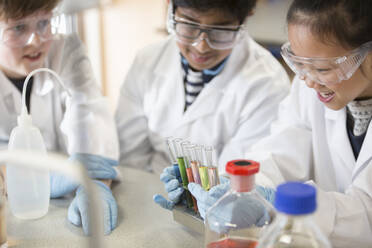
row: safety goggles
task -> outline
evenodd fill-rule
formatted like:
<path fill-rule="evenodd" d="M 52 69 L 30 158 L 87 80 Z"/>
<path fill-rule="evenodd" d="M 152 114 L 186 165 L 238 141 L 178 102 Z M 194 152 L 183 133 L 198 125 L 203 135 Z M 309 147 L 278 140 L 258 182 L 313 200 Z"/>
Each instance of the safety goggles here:
<path fill-rule="evenodd" d="M 322 85 L 340 83 L 341 81 L 350 79 L 351 77 L 363 62 L 367 55 L 372 49 L 372 41 L 370 41 L 353 50 L 344 56 L 329 58 L 311 58 L 296 56 L 291 50 L 290 43 L 288 42 L 283 45 L 281 49 L 281 55 L 290 68 L 298 75 L 303 78 L 308 77 L 312 80 Z"/>
<path fill-rule="evenodd" d="M 31 43 L 36 34 L 39 39 L 43 42 L 53 39 L 53 37 L 58 31 L 60 26 L 61 18 L 59 15 L 46 14 L 48 15 L 41 15 L 23 19 L 10 23 L 3 25 L 0 24 L 0 41 L 4 44 L 10 47 L 23 47 Z"/>
<path fill-rule="evenodd" d="M 187 20 L 183 18 L 173 16 L 168 21 L 168 27 L 170 27 L 170 32 L 175 34 L 178 41 L 186 45 L 197 46 L 201 41 L 205 40 L 210 47 L 214 49 L 222 50 L 231 49 L 235 44 L 241 35 L 244 29 L 243 25 L 226 26 L 222 25 L 205 25 Z M 202 35 L 204 32 L 206 35 Z"/>

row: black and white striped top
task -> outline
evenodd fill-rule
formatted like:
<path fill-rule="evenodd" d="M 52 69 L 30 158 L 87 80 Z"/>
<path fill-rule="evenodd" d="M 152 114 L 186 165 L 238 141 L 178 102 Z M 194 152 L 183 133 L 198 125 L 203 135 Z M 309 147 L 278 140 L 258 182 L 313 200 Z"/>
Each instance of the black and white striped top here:
<path fill-rule="evenodd" d="M 181 60 L 184 71 L 185 98 L 185 111 L 195 100 L 206 84 L 210 82 L 213 78 L 221 72 L 227 60 L 227 57 L 220 63 L 216 66 L 212 68 L 201 71 L 196 71 L 192 69 L 189 65 L 188 61 L 181 55 Z"/>

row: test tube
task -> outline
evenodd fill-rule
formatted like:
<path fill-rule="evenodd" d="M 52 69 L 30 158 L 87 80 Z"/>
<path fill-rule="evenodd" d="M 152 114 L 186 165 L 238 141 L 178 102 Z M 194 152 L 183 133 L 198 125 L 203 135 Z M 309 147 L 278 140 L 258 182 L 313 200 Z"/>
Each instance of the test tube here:
<path fill-rule="evenodd" d="M 181 138 L 175 138 L 177 139 L 173 139 L 174 148 L 178 164 L 178 165 L 182 180 L 182 184 L 184 188 L 185 189 L 186 189 L 185 195 L 186 193 L 186 198 L 187 206 L 190 208 L 194 207 L 193 206 L 193 202 L 191 194 L 188 190 L 187 185 L 188 187 L 188 180 L 186 168 L 185 163 L 185 159 L 182 148 L 182 145 L 181 145 L 183 141 Z"/>
<path fill-rule="evenodd" d="M 181 144 L 182 151 L 184 159 L 184 160 L 188 182 L 194 182 L 194 180 L 191 167 L 190 164 L 190 159 L 189 152 L 187 148 L 190 144 L 191 143 L 187 141 L 183 141 Z"/>
<path fill-rule="evenodd" d="M 204 149 L 206 161 L 208 168 L 208 172 L 209 186 L 210 188 L 219 184 L 220 183 L 219 178 L 218 172 L 218 168 L 214 158 L 214 150 L 212 146 L 208 146 Z"/>
<path fill-rule="evenodd" d="M 189 148 L 190 146 L 190 142 L 186 141 L 181 143 L 182 148 L 184 156 L 186 170 L 189 183 L 194 181 L 192 170 L 192 169 L 190 165 L 191 159 L 191 154 Z M 192 196 L 191 196 L 192 198 L 194 209 L 197 214 L 198 211 L 196 199 Z"/>
<path fill-rule="evenodd" d="M 195 147 L 195 150 L 198 158 L 199 166 L 199 172 L 201 183 L 202 186 L 205 191 L 209 190 L 209 188 L 208 169 L 205 163 L 204 164 L 203 153 L 203 146 L 199 145 Z"/>
<path fill-rule="evenodd" d="M 165 141 L 168 149 L 168 154 L 169 158 L 171 161 L 173 165 L 174 173 L 175 171 L 176 176 L 180 183 L 182 183 L 182 181 L 178 164 L 176 157 L 176 156 L 173 143 L 173 137 L 167 137 Z"/>
<path fill-rule="evenodd" d="M 191 161 L 190 163 L 193 175 L 194 180 L 197 184 L 201 185 L 201 181 L 199 173 L 199 166 L 198 157 L 195 150 L 196 145 L 193 145 L 189 146 L 189 152 L 191 156 Z"/>
<path fill-rule="evenodd" d="M 174 139 L 173 138 L 173 143 L 177 161 L 182 180 L 182 183 L 184 187 L 187 187 L 188 183 L 187 175 L 183 153 L 181 144 L 183 141 L 182 139 L 178 138 Z"/>

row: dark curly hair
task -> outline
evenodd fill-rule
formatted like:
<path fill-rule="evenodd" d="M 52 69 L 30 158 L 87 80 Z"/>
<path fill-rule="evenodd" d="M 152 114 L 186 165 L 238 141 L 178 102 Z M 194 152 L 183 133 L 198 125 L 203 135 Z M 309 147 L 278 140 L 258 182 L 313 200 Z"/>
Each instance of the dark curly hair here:
<path fill-rule="evenodd" d="M 5 20 L 14 19 L 20 19 L 30 15 L 38 11 L 50 11 L 54 9 L 58 4 L 61 0 L 0 0 L 0 18 Z"/>
<path fill-rule="evenodd" d="M 352 48 L 358 47 L 364 43 L 372 40 L 372 0 L 294 0 L 290 7 L 287 16 L 287 24 L 297 24 L 309 26 L 313 34 L 318 35 L 321 41 L 331 43 L 336 41 L 345 47 Z"/>
<path fill-rule="evenodd" d="M 175 7 L 182 7 L 195 9 L 199 11 L 206 11 L 212 9 L 217 9 L 229 14 L 237 18 L 240 22 L 240 23 L 244 22 L 245 18 L 252 13 L 253 10 L 256 5 L 257 0 L 172 0 Z"/>

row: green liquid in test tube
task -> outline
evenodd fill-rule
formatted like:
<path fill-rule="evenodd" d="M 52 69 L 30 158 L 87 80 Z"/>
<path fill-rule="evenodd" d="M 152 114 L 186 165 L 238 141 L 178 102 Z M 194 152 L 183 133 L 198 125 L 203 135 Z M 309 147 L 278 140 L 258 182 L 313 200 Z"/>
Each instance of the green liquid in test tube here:
<path fill-rule="evenodd" d="M 187 187 L 188 183 L 188 181 L 186 169 L 185 164 L 184 157 L 177 157 L 177 159 L 178 163 L 181 176 L 182 180 L 182 183 L 184 187 Z"/>
<path fill-rule="evenodd" d="M 189 182 L 188 181 L 187 175 L 185 162 L 185 158 L 183 154 L 182 149 L 181 142 L 182 144 L 182 139 L 178 138 L 176 139 L 174 139 L 173 142 L 174 146 L 180 173 L 182 180 L 182 184 L 183 186 L 186 190 L 186 197 L 187 205 L 190 209 L 193 205 L 193 201 L 192 200 L 191 193 L 189 192 L 187 187 Z"/>

